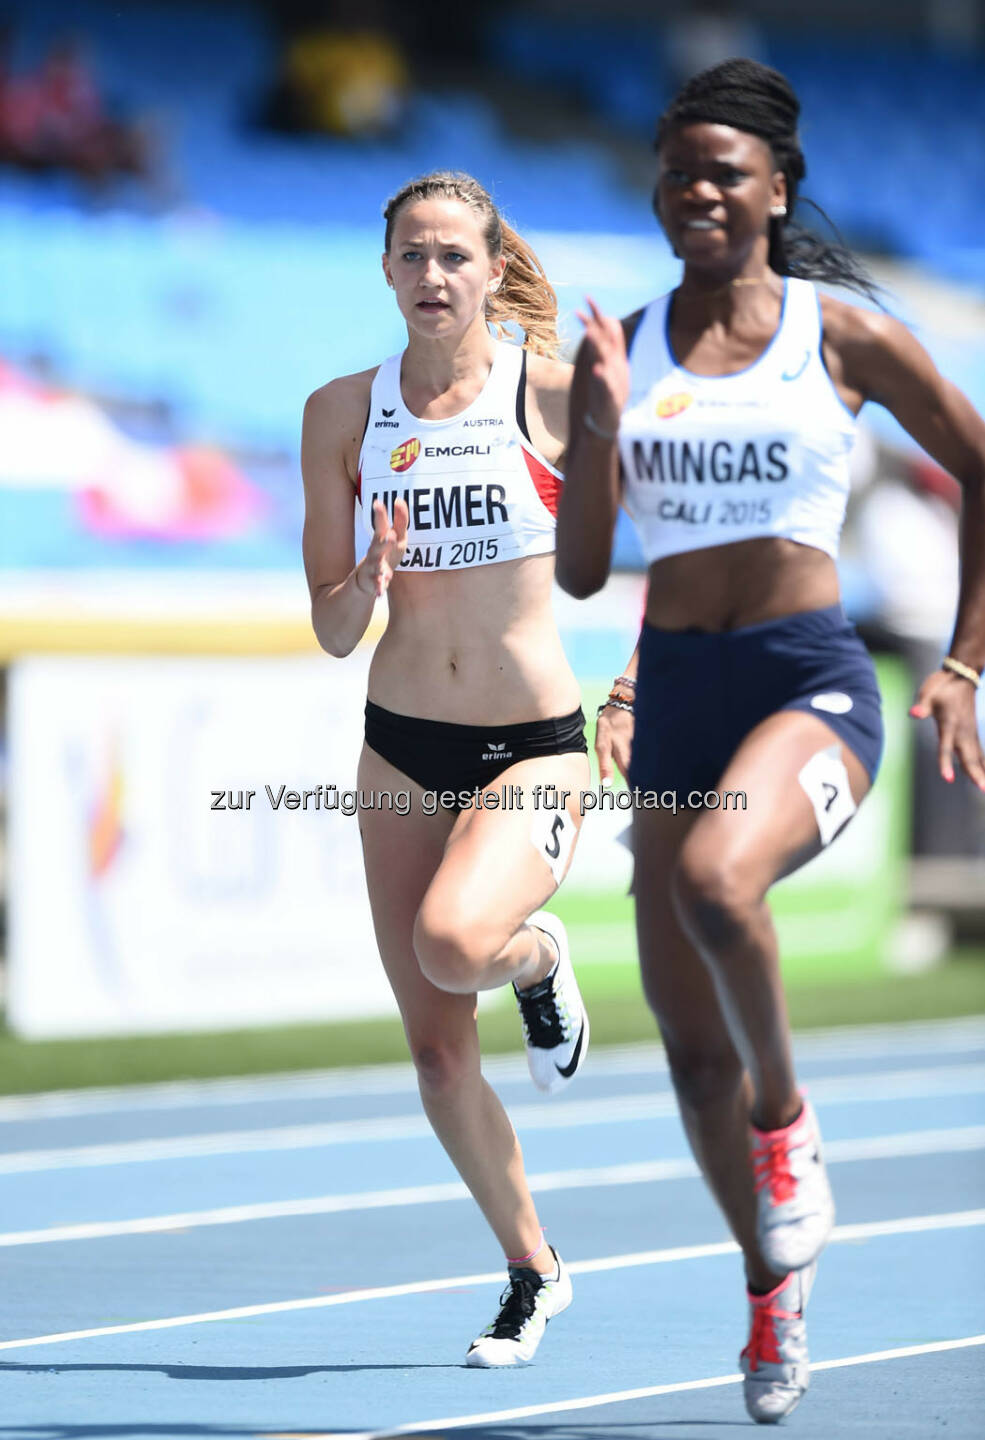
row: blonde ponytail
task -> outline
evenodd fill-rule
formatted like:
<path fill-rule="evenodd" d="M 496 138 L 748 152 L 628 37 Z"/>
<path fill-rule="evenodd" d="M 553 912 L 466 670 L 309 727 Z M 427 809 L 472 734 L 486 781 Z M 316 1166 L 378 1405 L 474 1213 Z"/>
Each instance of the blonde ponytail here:
<path fill-rule="evenodd" d="M 559 352 L 559 339 L 557 331 L 558 304 L 556 295 L 537 256 L 527 244 L 506 222 L 501 220 L 502 250 L 507 262 L 502 282 L 498 290 L 490 295 L 487 302 L 487 318 L 501 336 L 504 332 L 504 322 L 513 321 L 524 331 L 524 347 L 534 353 L 556 358 Z"/>

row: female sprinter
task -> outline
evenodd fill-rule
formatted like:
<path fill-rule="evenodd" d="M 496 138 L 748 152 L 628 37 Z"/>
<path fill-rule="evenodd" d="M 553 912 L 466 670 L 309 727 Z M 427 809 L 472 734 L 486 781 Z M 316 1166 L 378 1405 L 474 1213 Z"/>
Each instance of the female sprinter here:
<path fill-rule="evenodd" d="M 585 1057 L 589 1029 L 559 921 L 533 912 L 553 894 L 570 861 L 588 769 L 578 687 L 562 650 L 551 609 L 555 517 L 572 368 L 556 360 L 556 300 L 533 253 L 503 222 L 485 189 L 469 177 L 439 171 L 405 186 L 387 205 L 383 270 L 408 328 L 408 348 L 374 369 L 334 380 L 307 401 L 302 444 L 306 505 L 303 546 L 316 637 L 329 654 L 346 656 L 365 634 L 377 596 L 388 594 L 390 620 L 373 658 L 358 782 L 361 793 L 411 791 L 411 814 L 363 809 L 359 824 L 379 952 L 400 1008 L 426 1115 L 506 1253 L 510 1274 L 498 1316 L 467 1352 L 470 1366 L 516 1365 L 530 1362 L 547 1323 L 571 1301 L 570 1275 L 542 1235 L 515 1134 L 500 1101 L 480 1075 L 475 992 L 514 982 L 532 1076 L 542 1090 L 557 1090 L 573 1077 Z M 509 319 L 524 329 L 525 348 L 502 342 L 489 331 Z M 352 535 L 356 500 L 369 546 L 356 564 Z"/>
<path fill-rule="evenodd" d="M 985 657 L 985 425 L 903 326 L 888 317 L 816 293 L 813 278 L 868 289 L 857 261 L 790 223 L 805 165 L 797 137 L 799 102 L 781 74 L 749 60 L 731 60 L 702 73 L 685 86 L 659 122 L 656 212 L 684 269 L 679 287 L 619 324 L 591 305 L 572 389 L 571 451 L 558 532 L 558 580 L 572 595 L 587 596 L 605 583 L 616 509 L 622 499 L 636 521 L 650 571 L 636 677 L 615 683 L 602 767 L 624 762 L 636 689 L 629 783 L 641 792 L 634 822 L 638 939 L 645 990 L 661 1028 L 689 1142 L 744 1254 L 752 1324 L 742 1361 L 747 1409 L 756 1421 L 776 1422 L 796 1405 L 809 1384 L 803 1310 L 834 1213 L 815 1116 L 797 1088 L 774 929 L 765 898 L 773 881 L 805 864 L 849 822 L 874 780 L 882 749 L 880 701 L 871 661 L 840 607 L 836 559 L 855 418 L 867 399 L 884 404 L 924 448 L 964 484 L 963 579 L 951 653 L 923 685 L 913 712 L 938 723 L 941 774 L 952 781 L 955 753 L 974 784 L 985 790 L 985 764 L 975 725 L 975 690 Z M 685 813 L 642 808 L 646 792 L 675 791 Z M 745 807 L 718 808 L 711 792 L 745 794 Z"/>

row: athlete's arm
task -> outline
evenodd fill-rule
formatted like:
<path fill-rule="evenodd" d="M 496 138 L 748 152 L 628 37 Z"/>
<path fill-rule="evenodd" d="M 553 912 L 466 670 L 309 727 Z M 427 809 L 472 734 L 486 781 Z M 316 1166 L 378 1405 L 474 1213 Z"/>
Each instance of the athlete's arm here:
<path fill-rule="evenodd" d="M 941 376 L 929 354 L 903 325 L 891 318 L 835 302 L 825 304 L 825 346 L 833 348 L 844 386 L 886 407 L 914 439 L 962 485 L 963 499 L 960 526 L 961 579 L 956 622 L 949 655 L 981 673 L 985 664 L 985 423 L 961 391 Z M 941 669 L 924 681 L 912 713 L 919 719 L 933 714 L 939 729 L 939 767 L 944 778 L 952 781 L 954 751 L 973 783 L 985 791 L 985 759 L 977 731 L 974 688 L 968 680 Z"/>
<path fill-rule="evenodd" d="M 383 505 L 374 505 L 374 537 L 363 559 L 356 565 L 354 546 L 354 512 L 359 448 L 369 402 L 370 377 L 368 373 L 331 382 L 310 396 L 304 410 L 301 452 L 305 505 L 302 550 L 311 600 L 313 626 L 318 643 L 329 653 L 340 658 L 350 653 L 368 628 L 377 596 L 384 593 L 406 545 L 407 511 L 403 501 L 397 501 L 392 525 Z"/>
<path fill-rule="evenodd" d="M 610 784 L 613 777 L 613 760 L 624 778 L 628 779 L 629 764 L 635 723 L 632 710 L 606 705 L 597 717 L 595 747 L 601 783 Z M 613 684 L 611 693 L 631 706 L 635 699 L 635 688 L 619 682 L 624 678 L 635 682 L 638 668 L 639 644 Z"/>
<path fill-rule="evenodd" d="M 576 359 L 569 408 L 569 444 L 565 481 L 559 505 L 557 536 L 557 578 L 563 589 L 580 599 L 601 590 L 609 574 L 612 544 L 621 497 L 618 431 L 621 414 L 630 390 L 625 324 L 603 315 L 589 299 L 589 315 L 579 315 L 586 331 Z"/>
<path fill-rule="evenodd" d="M 567 446 L 569 398 L 573 369 L 569 363 L 527 352 L 527 379 L 525 403 L 527 425 L 532 445 L 550 464 L 563 471 Z"/>

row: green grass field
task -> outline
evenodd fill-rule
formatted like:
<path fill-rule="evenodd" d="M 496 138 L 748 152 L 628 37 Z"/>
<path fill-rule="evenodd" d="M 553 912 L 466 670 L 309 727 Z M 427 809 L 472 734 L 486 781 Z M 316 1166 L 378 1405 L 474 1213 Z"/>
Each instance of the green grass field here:
<path fill-rule="evenodd" d="M 273 1072 L 400 1060 L 408 1058 L 400 1023 L 384 1019 L 229 1032 L 28 1042 L 0 1030 L 0 1093 L 20 1093 L 54 1089 Z M 797 1028 L 935 1018 L 985 1013 L 985 950 L 958 950 L 947 964 L 921 975 L 868 975 L 853 982 L 822 983 L 798 978 L 787 986 L 792 1023 Z M 644 1002 L 631 952 L 626 957 L 578 943 L 582 953 L 606 956 L 578 964 L 579 977 L 591 1012 L 593 1045 L 654 1039 L 657 1031 Z M 517 1051 L 520 1047 L 519 1023 L 507 992 L 501 1001 L 484 1010 L 479 1020 L 485 1053 Z"/>

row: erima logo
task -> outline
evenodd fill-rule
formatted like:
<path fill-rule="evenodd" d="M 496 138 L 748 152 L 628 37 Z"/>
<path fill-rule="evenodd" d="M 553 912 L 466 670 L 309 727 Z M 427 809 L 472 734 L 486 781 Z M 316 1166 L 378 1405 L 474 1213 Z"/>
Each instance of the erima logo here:
<path fill-rule="evenodd" d="M 395 413 L 395 408 L 388 410 L 384 407 L 382 407 L 382 413 L 385 418 L 391 418 Z"/>
<path fill-rule="evenodd" d="M 657 404 L 656 411 L 658 418 L 672 418 L 686 410 L 693 403 L 694 397 L 688 392 L 678 392 L 662 398 Z"/>
<path fill-rule="evenodd" d="M 392 470 L 399 472 L 407 471 L 414 463 L 420 454 L 421 447 L 420 441 L 415 437 L 404 442 L 392 451 L 390 459 L 390 466 Z"/>
<path fill-rule="evenodd" d="M 499 744 L 487 741 L 487 751 L 483 753 L 481 757 L 483 761 L 496 760 L 511 758 L 513 751 L 506 751 L 506 741 Z"/>

